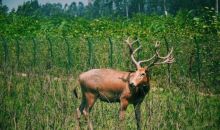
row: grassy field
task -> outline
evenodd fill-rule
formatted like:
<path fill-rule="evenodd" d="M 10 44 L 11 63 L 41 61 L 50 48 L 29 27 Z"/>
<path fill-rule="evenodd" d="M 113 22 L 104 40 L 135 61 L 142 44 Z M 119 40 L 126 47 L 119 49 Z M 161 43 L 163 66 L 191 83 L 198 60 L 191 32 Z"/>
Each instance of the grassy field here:
<path fill-rule="evenodd" d="M 181 13 L 174 17 L 172 16 L 167 17 L 159 16 L 144 16 L 140 15 L 128 20 L 121 20 L 117 19 L 113 21 L 104 18 L 92 20 L 61 18 L 39 18 L 11 15 L 13 16 L 1 16 L 0 20 L 3 30 L 0 30 L 0 130 L 11 129 L 19 130 L 28 129 L 74 129 L 76 124 L 75 112 L 81 101 L 73 96 L 72 90 L 76 87 L 79 94 L 80 89 L 77 79 L 79 74 L 87 70 L 94 68 L 111 68 L 124 71 L 134 70 L 129 55 L 128 48 L 123 42 L 129 35 L 134 38 L 138 37 L 144 49 L 138 52 L 137 57 L 142 60 L 152 56 L 154 51 L 153 48 L 156 41 L 161 41 L 161 54 L 165 55 L 167 51 L 166 44 L 174 48 L 174 55 L 175 61 L 170 67 L 170 72 L 167 65 L 156 66 L 150 70 L 151 82 L 151 89 L 144 101 L 141 108 L 143 129 L 149 130 L 160 129 L 164 130 L 177 129 L 216 130 L 220 129 L 220 90 L 219 83 L 220 79 L 219 70 L 220 53 L 219 26 L 218 18 L 214 17 L 212 21 L 206 21 L 203 17 L 194 19 Z M 120 123 L 118 117 L 119 107 L 118 103 L 113 104 L 97 101 L 91 113 L 94 128 L 98 130 L 119 129 Z M 136 128 L 133 106 L 131 104 L 126 111 L 125 129 L 132 130 Z M 86 121 L 82 119 L 83 129 L 87 129 Z M 170 77 L 171 83 L 168 82 Z"/>
<path fill-rule="evenodd" d="M 11 50 L 9 64 L 0 74 L 0 82 L 1 86 L 0 97 L 0 129 L 74 129 L 76 124 L 75 111 L 80 103 L 80 99 L 75 98 L 71 91 L 76 87 L 79 94 L 81 92 L 77 81 L 78 75 L 82 72 L 91 68 L 115 68 L 121 70 L 127 70 L 132 69 L 126 46 L 119 40 L 112 40 L 115 43 L 113 56 L 113 66 L 109 67 L 109 45 L 107 40 L 101 40 L 92 45 L 95 53 L 89 54 L 88 45 L 86 40 L 81 40 L 81 43 L 71 44 L 71 57 L 72 63 L 68 63 L 68 53 L 64 53 L 68 49 L 63 46 L 64 43 L 58 40 L 53 44 L 55 44 L 53 57 L 52 68 L 47 69 L 48 59 L 48 50 L 44 42 L 39 42 L 37 50 L 41 53 L 36 53 L 36 64 L 33 66 L 33 48 L 23 45 L 26 49 L 22 48 L 20 68 L 11 69 L 10 65 L 16 64 L 16 54 Z M 202 82 L 193 81 L 185 76 L 179 67 L 180 63 L 187 58 L 176 51 L 175 54 L 176 61 L 172 67 L 172 84 L 168 83 L 166 66 L 159 66 L 152 69 L 151 76 L 151 90 L 145 99 L 142 105 L 142 121 L 144 129 L 220 129 L 220 96 L 207 91 L 204 87 Z M 119 129 L 120 122 L 118 118 L 119 104 L 117 103 L 113 104 L 97 101 L 91 113 L 92 119 L 95 129 Z M 134 113 L 132 105 L 130 105 L 126 111 L 125 129 L 136 129 Z M 84 128 L 86 129 L 86 122 L 82 119 Z M 140 52 L 140 58 L 146 55 Z M 13 42 L 9 47 L 13 49 Z M 25 41 L 27 45 L 32 42 Z M 142 46 L 148 46 L 144 42 Z M 81 59 L 90 59 L 87 61 Z M 176 50 L 180 49 L 177 46 Z"/>
<path fill-rule="evenodd" d="M 14 73 L 10 72 L 3 72 L 0 74 L 1 90 L 0 96 L 1 101 L 0 126 L 3 129 L 74 129 L 76 120 L 75 115 L 75 109 L 79 106 L 80 100 L 74 97 L 71 90 L 78 86 L 79 86 L 76 80 L 76 75 L 70 77 L 64 76 L 55 77 L 45 74 L 39 75 Z M 180 81 L 178 85 L 172 84 L 169 87 L 165 77 L 152 77 L 151 87 L 152 87 L 150 92 L 145 99 L 142 105 L 142 121 L 144 129 L 215 129 L 219 129 L 220 101 L 219 103 L 220 96 L 200 92 L 198 86 L 189 80 L 179 78 Z M 91 115 L 95 130 L 96 129 L 119 129 L 119 125 L 120 123 L 118 119 L 119 103 L 113 104 L 97 101 L 93 109 Z M 135 119 L 132 105 L 130 105 L 127 110 L 126 114 L 125 127 L 127 129 L 135 129 Z M 87 123 L 83 123 L 85 129 Z"/>

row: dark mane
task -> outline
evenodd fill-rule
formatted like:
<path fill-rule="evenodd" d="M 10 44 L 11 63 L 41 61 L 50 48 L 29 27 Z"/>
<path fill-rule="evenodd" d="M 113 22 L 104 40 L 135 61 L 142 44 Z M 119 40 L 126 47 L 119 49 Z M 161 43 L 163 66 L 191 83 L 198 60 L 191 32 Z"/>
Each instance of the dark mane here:
<path fill-rule="evenodd" d="M 126 78 L 122 77 L 119 77 L 119 79 L 120 79 L 124 82 L 129 82 L 131 72 L 132 73 L 136 71 L 126 71 L 128 72 L 128 76 Z"/>
<path fill-rule="evenodd" d="M 127 70 L 127 72 L 131 73 L 135 72 L 135 70 Z"/>

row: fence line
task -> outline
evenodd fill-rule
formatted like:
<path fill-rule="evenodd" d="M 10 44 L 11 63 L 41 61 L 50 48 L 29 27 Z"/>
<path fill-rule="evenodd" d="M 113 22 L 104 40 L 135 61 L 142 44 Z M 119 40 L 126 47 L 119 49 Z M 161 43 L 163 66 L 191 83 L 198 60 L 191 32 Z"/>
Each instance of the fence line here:
<path fill-rule="evenodd" d="M 3 55 L 4 59 L 4 64 L 6 65 L 9 59 L 8 58 L 8 53 L 9 55 L 8 50 L 8 45 L 6 39 L 2 36 L 1 36 L 3 48 L 4 56 Z"/>
<path fill-rule="evenodd" d="M 16 37 L 15 41 L 16 39 L 16 60 L 17 68 L 19 68 L 20 64 L 20 44 L 18 39 Z"/>
<path fill-rule="evenodd" d="M 112 67 L 113 65 L 113 44 L 111 38 L 110 37 L 108 38 L 110 47 L 109 48 L 109 66 Z"/>
<path fill-rule="evenodd" d="M 140 50 L 138 50 L 137 53 L 137 59 L 139 62 L 140 58 Z M 139 39 L 138 38 L 137 36 L 135 39 L 136 41 L 137 39 L 137 45 L 140 46 L 141 44 Z"/>
<path fill-rule="evenodd" d="M 53 66 L 53 48 L 51 40 L 47 34 L 46 37 L 46 38 L 48 42 L 48 60 L 49 58 L 48 64 L 48 68 L 52 68 Z"/>
<path fill-rule="evenodd" d="M 171 68 L 170 64 L 167 64 L 168 78 L 169 87 L 172 81 L 171 76 Z M 164 38 L 166 46 L 167 53 L 169 53 L 169 45 L 167 40 L 165 36 L 164 37 Z"/>
<path fill-rule="evenodd" d="M 88 65 L 89 67 L 87 68 L 93 68 L 93 54 L 94 56 L 93 51 L 93 45 L 89 38 L 87 39 L 88 43 L 88 52 L 89 50 L 88 55 Z"/>
<path fill-rule="evenodd" d="M 64 42 L 64 44 L 57 44 L 57 46 L 55 46 L 56 40 L 53 40 L 53 38 L 47 35 L 43 42 L 47 42 L 47 45 L 43 44 L 43 46 L 41 45 L 42 41 L 38 44 L 38 42 L 36 38 L 32 37 L 31 40 L 32 44 L 32 48 L 27 48 L 31 53 L 31 66 L 32 68 L 37 67 L 37 65 L 46 67 L 46 69 L 50 69 L 54 66 L 55 68 L 58 64 L 58 66 L 63 66 L 63 64 L 65 68 L 67 73 L 71 72 L 73 65 L 79 63 L 83 63 L 78 60 L 74 61 L 75 57 L 73 58 L 72 54 L 77 55 L 74 51 L 73 53 L 74 47 L 77 47 L 77 44 L 72 44 L 67 37 L 62 37 L 59 42 Z M 104 66 L 115 67 L 117 66 L 114 66 L 114 60 L 120 63 L 126 57 L 120 57 L 119 59 L 119 56 L 114 57 L 113 53 L 118 53 L 114 51 L 114 46 L 111 36 L 106 39 L 108 44 L 107 48 L 104 44 L 100 44 L 98 45 L 101 49 L 102 50 L 96 50 L 99 52 L 95 52 L 94 53 L 96 44 L 93 43 L 93 39 L 89 38 L 85 39 L 87 40 L 83 42 L 83 48 L 86 47 L 88 52 L 83 53 L 84 58 L 86 58 L 87 62 L 86 69 L 92 68 L 97 64 L 94 59 L 95 57 L 95 53 L 103 53 L 103 58 L 106 59 L 107 63 L 99 60 L 98 64 L 99 63 L 105 63 L 99 65 Z M 15 55 L 16 59 L 15 63 L 17 64 L 17 68 L 22 67 L 21 65 L 23 62 L 26 63 L 30 62 L 29 59 L 30 58 L 22 57 L 21 56 L 22 45 L 21 42 L 18 38 L 15 38 Z M 5 38 L 1 36 L 2 44 L 3 48 L 3 52 L 2 54 L 4 59 L 3 63 L 6 64 L 11 57 L 9 57 L 9 50 L 8 45 Z M 198 66 L 200 66 L 200 63 L 199 46 L 196 40 L 197 39 L 195 39 L 197 51 L 197 56 L 196 58 Z M 167 70 L 167 75 L 169 83 L 171 83 L 171 67 L 169 64 Z M 57 51 L 56 48 L 61 49 L 62 49 L 61 46 L 63 46 L 65 52 L 59 53 L 55 53 L 54 50 Z M 169 50 L 169 44 L 166 37 L 164 35 L 165 44 L 167 49 L 167 53 Z M 137 57 L 138 61 L 142 56 L 139 50 L 137 53 Z M 199 79 L 200 81 L 201 76 L 200 67 L 198 67 L 197 74 L 198 72 Z M 47 48 L 46 53 L 39 52 L 38 51 L 42 50 L 40 48 L 45 48 L 43 49 L 44 51 L 46 47 Z M 41 61 L 40 60 L 38 64 L 38 60 L 43 58 L 44 59 L 45 59 L 46 63 Z M 141 41 L 137 40 L 138 41 L 137 46 L 139 46 Z M 123 62 L 122 66 L 127 66 L 127 64 Z M 108 49 L 107 53 L 105 53 L 105 49 Z M 60 55 L 57 58 L 57 54 L 62 54 Z M 14 45 L 12 44 L 11 43 L 10 48 Z M 135 37 L 136 40 L 139 37 Z M 28 45 L 25 44 L 26 48 Z M 105 47 L 105 48 L 102 49 L 102 47 Z M 55 60 L 54 58 L 56 58 L 56 62 Z M 81 57 L 80 54 L 79 57 Z M 123 48 L 118 48 L 121 49 Z M 37 57 L 40 56 L 39 58 Z M 66 58 L 61 58 L 64 57 Z M 128 58 L 127 56 L 126 59 Z M 81 59 L 84 60 L 86 59 Z"/>
<path fill-rule="evenodd" d="M 64 38 L 65 44 L 66 42 L 67 50 L 67 66 L 66 64 L 67 68 L 67 71 L 69 74 L 70 70 L 71 66 L 72 68 L 72 63 L 71 54 L 70 47 L 69 43 L 66 38 Z"/>
<path fill-rule="evenodd" d="M 200 53 L 200 47 L 198 41 L 196 37 L 194 37 L 195 44 L 196 50 L 196 59 L 197 67 L 198 81 L 200 81 L 201 77 L 201 66 Z"/>
<path fill-rule="evenodd" d="M 42 65 L 46 67 L 46 69 L 50 69 L 56 64 L 54 60 L 55 57 L 53 49 L 53 44 L 55 40 L 52 41 L 51 36 L 50 38 L 47 34 L 45 39 L 48 44 L 45 46 L 43 46 L 48 48 L 46 52 L 46 64 L 40 64 L 36 61 L 38 61 L 37 53 L 42 54 L 44 53 L 39 52 L 37 51 L 41 49 L 37 49 L 42 46 L 41 45 L 37 43 L 37 42 L 36 38 L 32 37 L 31 36 L 32 46 L 33 44 L 32 48 L 30 48 L 32 54 L 31 63 L 31 67 L 32 69 L 38 65 L 40 65 L 42 68 Z M 65 47 L 66 53 L 67 54 L 63 53 L 66 58 L 64 65 L 65 65 L 66 71 L 68 73 L 70 73 L 71 69 L 73 66 L 74 59 L 72 57 L 72 49 L 71 45 L 66 37 L 61 38 L 61 40 L 65 43 L 61 45 Z M 89 38 L 86 39 L 88 49 L 87 58 L 88 56 L 87 63 L 87 69 L 92 68 L 95 66 L 94 59 L 95 52 L 94 54 L 94 45 L 95 45 L 91 39 Z M 107 59 L 108 63 L 104 65 L 106 65 L 110 67 L 113 67 L 114 65 L 113 61 L 114 57 L 113 56 L 114 50 L 113 46 L 114 47 L 111 37 L 108 37 L 108 45 L 109 43 L 108 50 Z M 21 46 L 20 42 L 18 38 L 15 38 L 15 46 L 16 62 L 18 70 L 20 65 L 21 68 L 21 55 L 20 57 L 21 51 Z M 6 41 L 7 40 L 3 38 L 5 37 L 1 37 L 3 42 L 2 41 L 3 48 L 4 62 L 5 64 L 8 62 L 9 58 L 8 54 L 9 54 L 8 46 Z M 171 82 L 170 71 L 170 67 L 168 64 L 168 70 L 169 76 L 168 74 L 169 83 Z M 136 36 L 135 39 L 137 40 L 137 44 L 139 47 L 141 43 L 140 42 Z M 138 61 L 140 58 L 140 50 L 139 52 L 138 50 L 137 55 Z M 167 42 L 165 38 L 167 49 L 169 49 L 168 43 Z M 119 58 L 118 60 L 119 64 L 123 58 Z M 26 58 L 24 60 L 26 60 L 29 62 Z M 125 64 L 124 64 L 125 66 L 127 65 Z M 77 60 L 76 63 L 77 65 Z M 23 61 L 23 57 L 22 60 Z"/>
<path fill-rule="evenodd" d="M 35 68 L 36 64 L 36 48 L 37 48 L 35 39 L 33 38 L 35 37 L 32 37 L 33 47 L 33 57 L 32 66 L 34 66 Z"/>

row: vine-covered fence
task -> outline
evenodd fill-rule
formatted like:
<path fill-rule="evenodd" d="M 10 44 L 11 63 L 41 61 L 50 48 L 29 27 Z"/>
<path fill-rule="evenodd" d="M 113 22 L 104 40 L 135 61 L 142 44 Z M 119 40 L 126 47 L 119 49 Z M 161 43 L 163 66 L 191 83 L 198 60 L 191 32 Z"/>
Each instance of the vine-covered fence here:
<path fill-rule="evenodd" d="M 127 70 L 133 70 L 130 60 L 130 58 L 127 47 L 124 43 L 125 38 L 113 38 L 109 37 L 101 38 L 85 38 L 63 37 L 55 37 L 46 35 L 48 36 L 42 37 L 28 37 L 6 38 L 0 35 L 0 59 L 1 57 L 0 66 L 2 68 L 13 68 L 14 70 L 23 71 L 31 70 L 34 71 L 43 71 L 50 70 L 50 72 L 62 72 L 67 73 L 79 71 L 84 71 L 93 68 L 115 68 Z M 174 56 L 176 60 L 174 66 L 169 64 L 167 68 L 168 78 L 169 82 L 171 82 L 171 72 L 175 67 L 174 71 L 178 71 L 181 75 L 190 76 L 200 81 L 202 77 L 201 72 L 203 68 L 202 61 L 207 60 L 207 52 L 206 48 L 201 48 L 205 45 L 200 44 L 201 40 L 195 37 L 191 40 L 184 39 L 183 43 L 192 44 L 187 47 L 180 47 L 181 41 L 177 43 L 171 39 L 171 40 L 165 37 L 159 39 L 162 43 L 161 51 L 164 55 L 168 51 L 170 46 L 174 47 Z M 139 39 L 137 46 L 142 45 L 143 49 L 137 53 L 137 59 L 145 59 L 149 57 L 154 53 L 153 49 L 155 40 L 148 38 L 150 39 L 145 40 Z"/>
<path fill-rule="evenodd" d="M 75 119 L 74 112 L 81 102 L 72 95 L 72 89 L 78 86 L 77 80 L 78 74 L 92 68 L 112 68 L 120 70 L 135 70 L 131 62 L 127 45 L 123 43 L 126 38 L 114 38 L 110 37 L 102 38 L 84 38 L 62 37 L 44 36 L 46 37 L 33 37 L 11 38 L 0 37 L 0 79 L 1 90 L 0 95 L 0 123 L 0 128 L 7 129 L 75 129 Z M 205 96 L 200 92 L 201 82 L 213 80 L 213 75 L 209 76 L 207 72 L 215 71 L 215 60 L 209 57 L 215 57 L 215 54 L 208 53 L 213 44 L 210 43 L 207 48 L 205 43 L 210 41 L 197 38 L 191 39 L 172 39 L 168 37 L 157 38 L 161 41 L 161 54 L 164 56 L 172 45 L 174 50 L 175 63 L 169 66 L 163 64 L 159 67 L 155 66 L 151 72 L 151 90 L 142 105 L 142 123 L 144 129 L 203 129 L 207 128 L 214 129 L 219 128 L 218 117 L 219 110 L 217 104 L 219 96 Z M 118 110 L 118 104 L 109 104 L 97 101 L 91 113 L 92 120 L 94 124 L 95 129 L 119 129 Z M 149 38 L 140 40 L 138 44 L 143 46 L 141 51 L 136 54 L 137 58 L 141 60 L 153 56 L 155 39 Z M 135 118 L 131 104 L 126 112 L 126 129 L 135 129 Z M 86 123 L 84 123 L 83 127 L 86 127 Z"/>

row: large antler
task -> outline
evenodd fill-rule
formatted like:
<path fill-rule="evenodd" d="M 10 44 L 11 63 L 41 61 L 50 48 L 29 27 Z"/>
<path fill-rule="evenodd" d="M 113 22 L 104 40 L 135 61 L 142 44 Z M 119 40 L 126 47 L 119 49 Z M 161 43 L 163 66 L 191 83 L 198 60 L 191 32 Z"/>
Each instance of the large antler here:
<path fill-rule="evenodd" d="M 131 43 L 130 38 L 129 36 L 127 40 L 124 41 L 127 43 L 127 44 L 129 48 L 131 57 L 133 64 L 137 67 L 135 68 L 140 68 L 142 63 L 147 62 L 152 60 L 154 61 L 147 66 L 149 68 L 155 65 L 164 64 L 170 64 L 174 62 L 174 59 L 172 55 L 173 49 L 172 47 L 170 51 L 166 56 L 162 56 L 160 55 L 158 50 L 160 46 L 159 42 L 156 42 L 155 47 L 155 54 L 150 58 L 146 60 L 138 61 L 135 60 L 134 55 L 137 51 L 141 49 L 142 46 L 141 45 L 137 48 L 134 50 L 132 45 L 137 42 L 138 42 L 138 39 L 132 42 Z M 163 61 L 160 61 L 161 60 Z"/>
<path fill-rule="evenodd" d="M 155 60 L 147 66 L 149 68 L 155 65 L 164 64 L 170 64 L 174 62 L 175 60 L 173 56 L 172 57 L 173 49 L 172 47 L 170 51 L 166 56 L 162 56 L 160 55 L 158 50 L 160 46 L 160 43 L 158 42 L 156 42 L 155 47 L 155 52 L 154 56 L 153 56 L 147 60 L 145 61 L 149 61 L 153 59 Z M 163 61 L 158 61 L 161 60 Z"/>
<path fill-rule="evenodd" d="M 141 45 L 137 48 L 134 50 L 132 46 L 133 44 L 138 42 L 138 39 L 132 42 L 131 43 L 130 38 L 129 36 L 127 40 L 124 41 L 127 43 L 127 44 L 129 48 L 131 57 L 133 64 L 137 67 L 135 68 L 140 68 L 141 67 L 141 63 L 146 62 L 152 60 L 150 59 L 146 60 L 138 61 L 135 60 L 134 55 L 137 51 L 141 49 L 143 47 Z"/>

